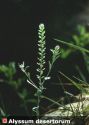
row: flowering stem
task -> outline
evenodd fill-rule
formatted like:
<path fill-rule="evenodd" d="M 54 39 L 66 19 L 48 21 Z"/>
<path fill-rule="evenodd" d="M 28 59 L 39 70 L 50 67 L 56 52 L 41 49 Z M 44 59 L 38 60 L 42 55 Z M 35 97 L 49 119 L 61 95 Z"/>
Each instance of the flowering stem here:
<path fill-rule="evenodd" d="M 25 70 L 28 68 L 24 66 L 24 61 L 23 64 L 19 65 L 20 68 L 27 77 L 27 82 L 37 90 L 35 95 L 37 96 L 37 106 L 32 108 L 34 109 L 33 110 L 36 114 L 37 118 L 39 118 L 40 114 L 40 103 L 42 96 L 43 91 L 45 88 L 44 89 L 44 84 L 46 80 L 50 79 L 49 75 L 52 69 L 54 62 L 59 58 L 60 52 L 59 48 L 61 47 L 57 46 L 53 49 L 51 49 L 52 54 L 52 58 L 50 62 L 49 60 L 49 67 L 47 75 L 43 75 L 45 74 L 44 70 L 45 72 L 45 62 L 46 64 L 45 57 L 46 51 L 45 36 L 45 29 L 44 24 L 40 24 L 39 27 L 38 34 L 39 38 L 38 45 L 38 60 L 37 64 L 38 66 L 37 70 L 37 74 L 36 76 L 38 80 L 38 85 L 37 85 L 32 81 L 30 77 L 30 73 L 29 73 Z"/>

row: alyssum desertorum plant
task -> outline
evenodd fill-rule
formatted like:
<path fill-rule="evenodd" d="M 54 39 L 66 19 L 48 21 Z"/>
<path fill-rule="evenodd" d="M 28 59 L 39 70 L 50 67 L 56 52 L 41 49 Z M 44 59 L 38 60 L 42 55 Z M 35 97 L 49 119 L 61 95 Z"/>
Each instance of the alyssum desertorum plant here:
<path fill-rule="evenodd" d="M 33 108 L 33 111 L 37 114 L 35 115 L 39 117 L 40 113 L 39 112 L 40 103 L 43 91 L 45 88 L 44 89 L 44 84 L 46 81 L 46 80 L 50 79 L 50 76 L 49 76 L 52 69 L 53 65 L 58 58 L 59 58 L 60 54 L 60 47 L 58 45 L 53 48 L 55 49 L 50 49 L 50 50 L 52 54 L 51 58 L 49 62 L 49 68 L 47 72 L 48 73 L 45 73 L 46 69 L 45 68 L 46 58 L 45 60 L 46 52 L 46 48 L 45 33 L 45 28 L 44 24 L 40 24 L 39 26 L 38 33 L 38 39 L 39 37 L 38 44 L 38 59 L 37 64 L 38 68 L 36 69 L 37 71 L 36 78 L 38 79 L 38 83 L 37 84 L 32 81 L 30 76 L 30 72 L 27 72 L 27 70 L 28 66 L 25 67 L 24 61 L 23 63 L 19 65 L 20 69 L 24 72 L 27 77 L 27 82 L 31 85 L 36 89 L 36 93 L 35 94 L 37 97 L 37 106 Z"/>

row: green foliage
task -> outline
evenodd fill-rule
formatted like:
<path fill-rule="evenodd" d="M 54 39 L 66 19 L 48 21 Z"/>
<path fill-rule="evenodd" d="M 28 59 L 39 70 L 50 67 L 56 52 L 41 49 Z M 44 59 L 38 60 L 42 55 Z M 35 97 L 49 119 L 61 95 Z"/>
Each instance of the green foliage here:
<path fill-rule="evenodd" d="M 83 56 L 86 68 L 87 73 L 89 74 L 89 50 L 85 48 L 87 44 L 88 46 L 89 44 L 89 34 L 86 30 L 85 27 L 81 26 L 78 26 L 78 35 L 74 35 L 73 37 L 73 41 L 71 42 L 67 42 L 60 40 L 56 39 L 54 39 L 60 43 L 65 45 L 66 46 L 68 47 L 65 49 L 62 48 L 61 51 L 61 57 L 66 59 L 69 55 L 70 54 L 73 52 L 76 52 L 76 50 L 80 51 Z M 76 78 L 74 75 L 75 80 L 77 80 L 77 82 L 76 82 L 64 74 L 60 72 L 61 74 L 62 75 L 79 90 L 81 94 L 80 101 L 81 103 L 81 99 L 84 94 L 85 96 L 85 100 L 86 98 L 87 93 L 89 96 L 89 84 L 83 72 L 81 71 L 83 70 L 78 67 L 80 66 L 76 66 L 76 68 L 81 78 L 82 79 Z M 78 107 L 75 108 L 75 111 L 73 108 L 72 111 L 74 116 L 78 116 L 79 113 L 80 116 L 85 114 L 85 112 L 88 112 L 89 115 L 89 107 L 83 108 L 85 107 L 82 107 L 82 111 L 80 111 L 80 105 L 78 102 Z M 69 98 L 69 94 L 71 96 L 75 96 L 70 94 L 72 93 L 67 92 L 68 93 L 64 93 L 67 94 L 67 98 Z M 71 101 L 70 104 L 70 106 L 72 109 L 71 105 Z M 64 92 L 66 92 L 66 91 L 64 88 Z M 70 99 L 69 100 L 70 102 Z"/>
<path fill-rule="evenodd" d="M 25 110 L 27 114 L 28 115 L 29 115 L 28 108 L 27 109 L 27 104 L 31 103 L 34 104 L 36 103 L 35 99 L 31 99 L 31 97 L 29 100 L 29 93 L 26 88 L 23 87 L 23 83 L 25 82 L 24 76 L 23 78 L 17 78 L 15 77 L 17 73 L 16 66 L 15 62 L 11 62 L 7 65 L 0 65 L 0 75 L 1 73 L 2 77 L 0 77 L 0 83 L 1 81 L 4 85 L 5 82 L 5 85 L 8 85 L 16 91 L 16 93 L 21 100 L 22 102 L 23 103 L 19 105 L 22 106 Z M 2 99 L 4 99 L 2 98 L 4 97 L 0 98 L 0 115 L 2 116 L 6 116 L 7 112 L 6 113 L 4 103 Z M 20 90 L 21 87 L 21 92 Z M 0 95 L 1 97 L 1 92 Z"/>
<path fill-rule="evenodd" d="M 77 51 L 76 50 L 80 51 L 83 56 L 83 57 L 85 64 L 86 70 L 89 74 L 89 58 L 88 53 L 89 55 L 89 50 L 83 47 L 86 47 L 86 45 L 89 45 L 89 34 L 86 30 L 85 27 L 81 26 L 78 26 L 78 29 L 79 35 L 75 35 L 73 36 L 74 42 L 71 42 L 71 43 L 63 41 L 56 39 L 54 40 L 58 41 L 58 42 L 63 44 L 67 46 L 67 49 L 66 50 L 64 49 L 61 50 L 61 57 L 63 58 L 67 58 L 67 56 L 73 52 Z M 82 80 L 83 80 L 86 84 L 87 80 L 85 76 L 81 69 L 78 67 L 80 66 L 76 66 L 76 68 Z"/>
<path fill-rule="evenodd" d="M 75 45 L 82 47 L 85 47 L 88 43 L 89 45 L 89 32 L 87 32 L 85 27 L 84 26 L 80 26 L 80 24 L 77 28 L 78 32 L 78 35 L 73 35 L 73 40 Z"/>
<path fill-rule="evenodd" d="M 87 93 L 86 89 L 83 87 L 84 82 L 83 84 L 81 83 L 76 82 L 70 78 L 68 77 L 64 74 L 60 72 L 60 74 L 64 76 L 66 79 L 70 81 L 70 85 L 71 83 L 82 93 Z M 88 84 L 87 85 L 88 87 Z"/>
<path fill-rule="evenodd" d="M 24 80 L 21 78 L 16 79 L 18 80 L 14 79 L 14 78 L 17 72 L 16 71 L 16 66 L 15 62 L 11 62 L 7 65 L 0 65 L 0 73 L 4 75 L 6 77 L 1 81 L 5 82 L 9 84 L 16 89 L 17 89 L 21 86 L 21 82 Z"/>
<path fill-rule="evenodd" d="M 4 73 L 4 74 L 8 80 L 11 80 L 15 74 L 16 72 L 15 64 L 16 63 L 12 62 L 7 65 L 9 66 L 4 65 L 0 65 L 0 73 Z"/>
<path fill-rule="evenodd" d="M 78 34 L 74 35 L 73 36 L 73 40 L 70 42 L 66 42 L 61 40 L 55 39 L 57 41 L 65 45 L 67 45 L 67 48 L 66 49 L 62 48 L 61 51 L 61 56 L 64 60 L 65 59 L 73 52 L 77 52 L 75 51 L 78 50 L 82 52 L 86 52 L 89 53 L 89 51 L 86 49 L 83 48 L 87 46 L 85 45 L 89 45 L 89 32 L 87 32 L 85 27 L 80 25 L 77 27 L 77 30 Z"/>
<path fill-rule="evenodd" d="M 56 39 L 54 40 L 58 41 L 58 42 L 63 44 L 67 46 L 69 48 L 65 51 L 64 49 L 61 50 L 62 54 L 61 54 L 63 58 L 67 58 L 68 55 L 73 52 L 77 50 L 78 50 L 82 53 L 85 63 L 86 68 L 89 74 L 89 58 L 88 53 L 89 55 L 89 50 L 84 48 L 88 43 L 89 45 L 89 34 L 86 30 L 85 27 L 81 26 L 78 26 L 79 35 L 75 35 L 73 36 L 74 40 L 74 42 L 71 42 L 71 43 Z M 87 82 L 87 81 L 84 75 L 78 66 L 76 66 L 76 68 L 81 77 L 83 81 Z"/>
<path fill-rule="evenodd" d="M 67 113 L 70 109 L 72 111 L 72 116 L 76 116 L 74 117 L 78 116 L 82 116 L 89 115 L 89 108 L 88 103 L 86 107 L 86 104 L 87 100 L 88 102 L 89 90 L 89 84 L 75 77 L 77 80 L 77 82 L 76 82 L 64 74 L 65 73 L 60 72 L 60 74 L 68 80 L 70 85 L 72 85 L 76 87 L 80 92 L 80 94 L 76 96 L 72 94 L 67 91 L 66 90 L 63 84 L 64 83 L 61 83 L 63 90 L 65 94 L 65 96 L 69 102 L 70 107 L 69 108 L 69 109 L 65 109 L 65 104 L 63 110 Z M 71 103 L 70 101 L 70 98 L 74 98 L 75 102 L 74 100 L 74 103 Z M 84 105 L 85 103 L 85 107 Z"/>

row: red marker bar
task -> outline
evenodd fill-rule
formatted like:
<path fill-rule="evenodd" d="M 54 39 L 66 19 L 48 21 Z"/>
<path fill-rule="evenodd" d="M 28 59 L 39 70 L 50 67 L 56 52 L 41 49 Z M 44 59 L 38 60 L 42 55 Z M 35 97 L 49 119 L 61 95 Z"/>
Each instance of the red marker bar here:
<path fill-rule="evenodd" d="M 7 123 L 7 118 L 2 118 L 2 123 L 5 124 Z"/>

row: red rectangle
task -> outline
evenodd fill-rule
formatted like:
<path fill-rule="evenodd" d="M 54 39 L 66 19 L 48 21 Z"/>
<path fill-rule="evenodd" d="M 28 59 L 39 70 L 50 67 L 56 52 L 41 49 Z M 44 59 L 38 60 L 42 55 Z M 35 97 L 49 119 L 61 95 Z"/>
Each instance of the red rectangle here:
<path fill-rule="evenodd" d="M 5 124 L 7 123 L 7 118 L 2 118 L 2 123 Z"/>

